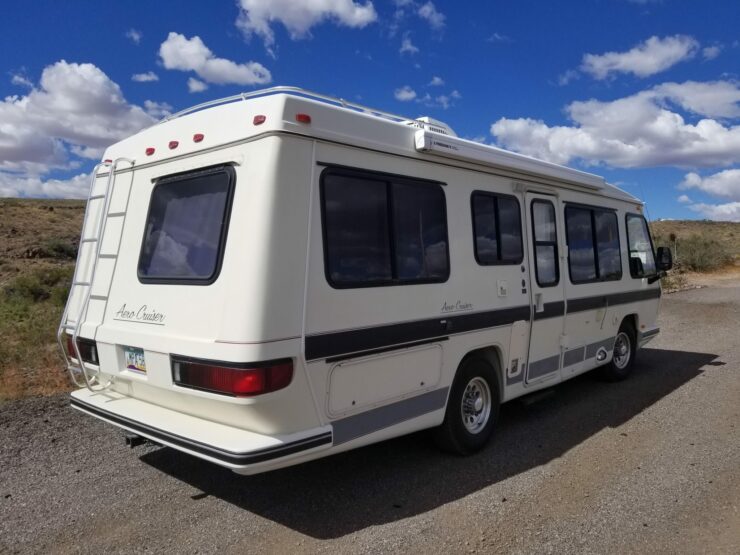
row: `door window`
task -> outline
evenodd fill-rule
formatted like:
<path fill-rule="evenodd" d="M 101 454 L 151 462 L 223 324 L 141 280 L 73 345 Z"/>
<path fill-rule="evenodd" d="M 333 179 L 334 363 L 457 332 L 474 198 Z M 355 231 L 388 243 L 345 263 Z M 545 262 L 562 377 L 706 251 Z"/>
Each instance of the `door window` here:
<path fill-rule="evenodd" d="M 531 205 L 535 260 L 535 271 L 537 282 L 540 287 L 548 287 L 557 285 L 559 281 L 558 254 L 556 226 L 555 219 L 555 210 L 552 202 L 543 200 L 534 200 Z"/>

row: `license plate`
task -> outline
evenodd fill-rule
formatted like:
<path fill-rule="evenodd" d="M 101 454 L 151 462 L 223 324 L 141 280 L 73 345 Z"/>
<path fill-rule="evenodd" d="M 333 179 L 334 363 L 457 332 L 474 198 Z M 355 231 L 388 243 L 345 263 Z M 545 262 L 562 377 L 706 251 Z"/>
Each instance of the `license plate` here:
<path fill-rule="evenodd" d="M 146 367 L 143 349 L 134 347 L 124 347 L 125 364 L 127 369 L 136 371 L 146 373 Z"/>

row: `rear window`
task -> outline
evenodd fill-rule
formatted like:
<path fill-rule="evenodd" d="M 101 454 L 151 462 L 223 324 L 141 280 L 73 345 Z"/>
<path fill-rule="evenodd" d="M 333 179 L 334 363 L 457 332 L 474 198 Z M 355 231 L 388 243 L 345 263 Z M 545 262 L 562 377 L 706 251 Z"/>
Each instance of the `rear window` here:
<path fill-rule="evenodd" d="M 139 280 L 144 283 L 210 284 L 215 281 L 220 270 L 231 207 L 235 177 L 232 166 L 221 166 L 189 173 L 177 175 L 160 179 L 153 189 L 138 266 Z"/>

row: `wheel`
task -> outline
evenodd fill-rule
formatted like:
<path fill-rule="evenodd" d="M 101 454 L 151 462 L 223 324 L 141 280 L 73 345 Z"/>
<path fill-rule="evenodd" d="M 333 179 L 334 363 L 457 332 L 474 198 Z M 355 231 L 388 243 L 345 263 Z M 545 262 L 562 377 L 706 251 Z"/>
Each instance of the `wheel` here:
<path fill-rule="evenodd" d="M 610 381 L 620 381 L 626 379 L 632 371 L 634 366 L 636 353 L 636 334 L 632 324 L 628 321 L 623 322 L 615 339 L 613 352 L 613 356 L 611 362 L 601 367 L 601 376 Z"/>
<path fill-rule="evenodd" d="M 458 371 L 452 386 L 443 423 L 436 431 L 435 440 L 438 446 L 446 451 L 462 455 L 471 454 L 483 448 L 489 440 L 498 417 L 500 402 L 498 383 L 494 368 L 485 360 L 477 357 L 469 359 L 462 364 Z"/>

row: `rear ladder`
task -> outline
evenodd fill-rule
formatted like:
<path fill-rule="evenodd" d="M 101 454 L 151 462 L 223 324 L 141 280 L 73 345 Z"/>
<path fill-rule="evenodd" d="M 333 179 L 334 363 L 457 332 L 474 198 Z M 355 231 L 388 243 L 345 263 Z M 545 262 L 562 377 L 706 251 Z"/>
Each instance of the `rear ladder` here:
<path fill-rule="evenodd" d="M 81 327 L 87 316 L 96 272 L 101 255 L 102 240 L 108 219 L 112 217 L 125 217 L 128 210 L 128 198 L 123 212 L 109 213 L 110 205 L 115 183 L 115 173 L 119 163 L 126 163 L 133 167 L 135 160 L 119 158 L 112 162 L 106 161 L 96 165 L 91 173 L 91 180 L 78 250 L 74 275 L 65 307 L 57 334 L 57 340 L 72 380 L 79 387 L 86 387 L 92 391 L 100 391 L 110 386 L 112 379 L 102 384 L 99 380 L 99 370 L 90 370 L 82 359 L 78 341 Z M 92 208 L 89 201 L 102 200 L 102 207 L 94 235 L 85 236 L 85 232 Z M 88 243 L 95 244 L 94 255 L 90 264 L 89 276 L 85 277 L 80 263 L 83 246 Z M 83 298 L 79 311 L 74 320 L 69 319 L 71 302 L 76 288 L 82 288 L 84 292 Z M 97 178 L 98 170 L 102 167 L 107 167 L 109 172 L 103 194 L 93 194 Z M 64 346 L 64 334 L 71 335 L 74 353 L 68 353 Z M 117 255 L 107 254 L 108 259 Z M 120 249 L 120 238 L 117 249 Z M 109 284 L 108 295 L 111 289 Z"/>

